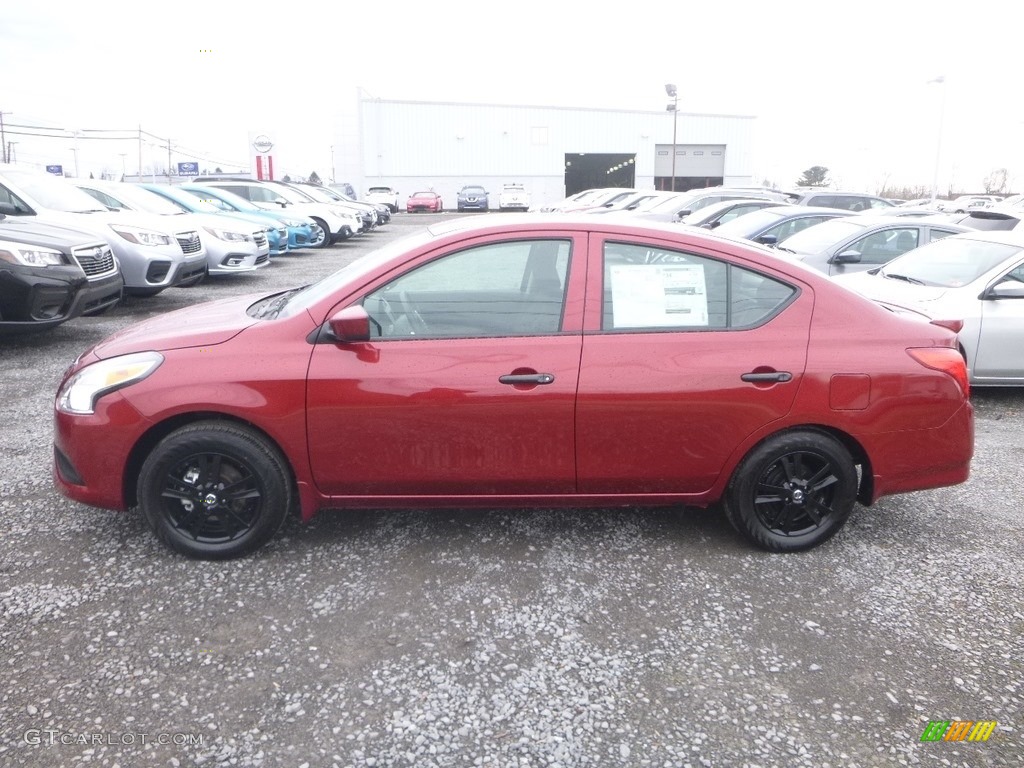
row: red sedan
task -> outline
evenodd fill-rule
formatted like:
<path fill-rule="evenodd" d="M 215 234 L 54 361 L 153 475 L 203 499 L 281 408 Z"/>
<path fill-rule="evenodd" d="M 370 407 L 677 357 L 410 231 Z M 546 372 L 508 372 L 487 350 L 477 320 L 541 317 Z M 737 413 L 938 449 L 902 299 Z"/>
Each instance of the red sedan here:
<path fill-rule="evenodd" d="M 421 191 L 416 192 L 407 199 L 406 209 L 408 213 L 419 212 L 435 212 L 439 213 L 443 211 L 443 202 L 441 196 L 432 191 Z"/>
<path fill-rule="evenodd" d="M 292 508 L 307 520 L 323 508 L 663 505 L 721 506 L 737 530 L 755 545 L 776 551 L 804 550 L 824 542 L 842 527 L 857 501 L 868 505 L 884 495 L 957 484 L 967 479 L 973 450 L 973 421 L 965 364 L 957 348 L 955 324 L 887 310 L 797 263 L 780 260 L 761 247 L 677 227 L 524 215 L 493 220 L 463 219 L 386 246 L 310 286 L 259 298 L 229 299 L 178 311 L 131 326 L 89 349 L 67 370 L 55 402 L 55 480 L 63 494 L 90 505 L 122 510 L 137 506 L 163 542 L 189 556 L 223 559 L 251 552 L 272 537 Z"/>

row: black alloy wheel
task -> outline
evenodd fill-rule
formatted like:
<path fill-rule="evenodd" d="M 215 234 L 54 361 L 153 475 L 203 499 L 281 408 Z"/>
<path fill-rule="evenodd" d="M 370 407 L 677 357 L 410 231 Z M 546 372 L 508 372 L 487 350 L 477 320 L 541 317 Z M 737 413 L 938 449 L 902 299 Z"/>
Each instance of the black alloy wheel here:
<path fill-rule="evenodd" d="M 856 499 L 858 484 L 857 468 L 849 452 L 839 441 L 824 433 L 809 431 L 799 431 L 774 436 L 753 449 L 737 468 L 726 491 L 725 506 L 729 521 L 741 534 L 760 547 L 777 552 L 800 551 L 820 545 L 838 532 L 849 517 Z"/>
<path fill-rule="evenodd" d="M 226 422 L 201 422 L 177 430 L 162 440 L 146 459 L 140 472 L 137 489 L 139 506 L 145 518 L 158 537 L 171 548 L 190 557 L 212 560 L 232 558 L 247 554 L 268 541 L 279 528 L 293 504 L 291 476 L 284 459 L 275 447 L 259 434 L 242 426 Z"/>

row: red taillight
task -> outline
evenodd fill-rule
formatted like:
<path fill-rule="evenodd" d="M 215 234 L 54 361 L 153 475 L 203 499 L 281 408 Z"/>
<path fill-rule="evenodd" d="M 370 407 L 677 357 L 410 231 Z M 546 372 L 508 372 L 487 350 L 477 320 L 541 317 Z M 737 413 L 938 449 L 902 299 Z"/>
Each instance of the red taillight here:
<path fill-rule="evenodd" d="M 908 348 L 907 353 L 918 362 L 926 367 L 946 373 L 955 379 L 967 397 L 970 393 L 969 382 L 965 360 L 957 349 L 940 347 L 930 347 L 928 348 Z"/>
<path fill-rule="evenodd" d="M 962 319 L 934 319 L 930 321 L 930 323 L 937 326 L 949 329 L 955 333 L 959 333 L 962 329 L 964 324 Z"/>

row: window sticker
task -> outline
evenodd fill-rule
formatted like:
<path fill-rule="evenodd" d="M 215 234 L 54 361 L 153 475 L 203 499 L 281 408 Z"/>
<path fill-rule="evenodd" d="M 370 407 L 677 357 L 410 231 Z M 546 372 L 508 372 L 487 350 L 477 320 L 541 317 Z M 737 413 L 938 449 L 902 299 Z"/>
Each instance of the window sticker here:
<path fill-rule="evenodd" d="M 703 265 L 668 265 L 648 264 L 644 265 L 612 265 L 610 269 L 613 309 L 613 324 L 615 328 L 635 327 L 709 326 L 705 273 Z"/>

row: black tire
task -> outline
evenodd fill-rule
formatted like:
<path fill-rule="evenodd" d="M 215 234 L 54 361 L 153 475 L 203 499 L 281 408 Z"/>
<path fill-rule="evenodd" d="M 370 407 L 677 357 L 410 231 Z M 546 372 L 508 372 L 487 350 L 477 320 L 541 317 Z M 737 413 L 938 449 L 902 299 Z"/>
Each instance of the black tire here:
<path fill-rule="evenodd" d="M 146 459 L 139 474 L 137 496 L 141 512 L 159 539 L 176 551 L 193 558 L 212 560 L 235 558 L 252 552 L 271 539 L 281 525 L 294 503 L 291 478 L 286 462 L 275 447 L 255 432 L 234 423 L 207 421 L 183 427 L 161 440 Z"/>
<path fill-rule="evenodd" d="M 316 249 L 325 248 L 331 243 L 331 234 L 329 229 L 324 221 L 320 219 L 314 218 L 314 221 L 319 231 L 315 230 L 313 231 L 308 247 Z"/>
<path fill-rule="evenodd" d="M 806 550 L 824 543 L 841 529 L 853 509 L 858 489 L 857 468 L 848 450 L 834 438 L 820 432 L 798 431 L 773 436 L 753 449 L 737 467 L 726 490 L 724 505 L 728 519 L 737 531 L 754 544 L 769 551 L 786 552 Z"/>

